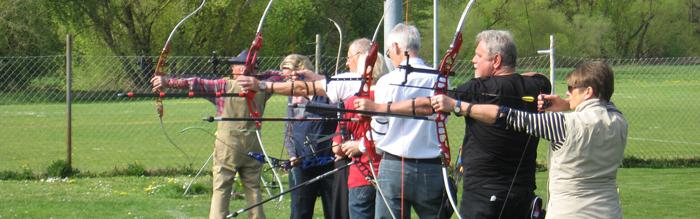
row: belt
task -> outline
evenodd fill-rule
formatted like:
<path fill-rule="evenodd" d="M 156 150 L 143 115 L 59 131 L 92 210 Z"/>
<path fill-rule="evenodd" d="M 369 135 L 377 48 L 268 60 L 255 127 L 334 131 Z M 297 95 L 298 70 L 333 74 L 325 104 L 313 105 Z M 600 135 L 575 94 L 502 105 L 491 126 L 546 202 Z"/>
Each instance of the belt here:
<path fill-rule="evenodd" d="M 409 162 L 419 164 L 436 164 L 441 165 L 443 160 L 439 157 L 435 158 L 420 159 L 414 158 L 403 158 L 404 162 Z M 401 161 L 403 157 L 398 156 L 388 153 L 384 153 L 382 160 L 383 159 Z"/>

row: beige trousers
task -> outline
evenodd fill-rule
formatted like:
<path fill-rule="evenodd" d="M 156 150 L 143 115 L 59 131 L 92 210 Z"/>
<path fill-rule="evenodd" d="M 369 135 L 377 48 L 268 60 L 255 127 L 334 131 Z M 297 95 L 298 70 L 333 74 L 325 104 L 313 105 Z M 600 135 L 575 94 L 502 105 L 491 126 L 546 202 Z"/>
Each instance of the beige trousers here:
<path fill-rule="evenodd" d="M 240 165 L 236 165 L 235 167 L 223 167 L 220 163 L 215 160 L 213 174 L 213 193 L 210 214 L 210 219 L 225 219 L 229 212 L 229 203 L 230 203 L 232 187 L 237 172 L 231 169 L 237 170 L 240 176 L 241 183 L 243 187 L 248 207 L 263 200 L 262 197 L 260 182 L 261 184 L 260 178 L 263 165 L 258 162 Z M 248 211 L 247 212 L 249 219 L 266 219 L 262 205 L 261 205 Z M 239 210 L 238 208 L 233 211 Z"/>

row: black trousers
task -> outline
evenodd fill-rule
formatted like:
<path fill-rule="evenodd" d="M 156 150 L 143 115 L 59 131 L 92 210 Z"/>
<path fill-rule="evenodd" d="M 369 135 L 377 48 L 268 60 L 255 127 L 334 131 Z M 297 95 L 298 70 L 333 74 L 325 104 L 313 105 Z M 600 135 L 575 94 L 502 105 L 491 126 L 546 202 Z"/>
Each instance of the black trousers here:
<path fill-rule="evenodd" d="M 333 178 L 329 177 L 326 177 L 294 191 L 290 192 L 291 200 L 290 206 L 291 210 L 290 219 L 312 219 L 314 212 L 314 207 L 317 197 L 321 196 L 324 214 L 324 218 L 330 218 L 331 214 L 331 208 L 332 190 Z M 289 175 L 289 186 L 290 188 L 303 183 L 331 170 L 334 169 L 333 164 L 329 164 L 322 166 L 313 166 L 303 170 L 299 167 L 294 167 Z"/>
<path fill-rule="evenodd" d="M 333 193 L 332 202 L 332 219 L 349 219 L 348 201 L 349 199 L 348 195 L 349 193 L 348 188 L 348 184 L 349 168 L 344 168 L 334 174 L 334 179 L 332 189 Z M 335 163 L 335 168 L 346 166 L 352 160 L 349 158 L 345 158 Z"/>
<path fill-rule="evenodd" d="M 511 189 L 510 194 L 508 194 L 508 185 L 486 185 L 480 188 L 472 190 L 463 190 L 460 208 L 460 214 L 463 219 L 471 218 L 488 219 L 498 219 L 499 217 L 505 219 L 522 219 L 529 218 L 529 212 L 531 203 L 535 196 L 534 189 L 515 186 Z M 505 202 L 505 209 L 503 207 Z"/>

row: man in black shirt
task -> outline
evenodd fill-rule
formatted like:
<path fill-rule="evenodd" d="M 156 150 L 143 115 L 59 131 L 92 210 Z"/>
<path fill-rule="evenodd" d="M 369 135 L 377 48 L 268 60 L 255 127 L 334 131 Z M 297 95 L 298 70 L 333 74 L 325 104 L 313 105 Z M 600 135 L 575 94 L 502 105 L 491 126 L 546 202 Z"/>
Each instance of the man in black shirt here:
<path fill-rule="evenodd" d="M 514 218 L 518 219 L 529 218 L 530 205 L 534 198 L 537 145 L 540 139 L 526 134 L 484 123 L 465 116 L 466 125 L 462 151 L 462 156 L 464 175 L 462 199 L 459 212 L 462 218 Z M 486 30 L 476 36 L 477 47 L 472 61 L 476 69 L 474 78 L 457 87 L 455 90 L 448 92 L 449 96 L 440 95 L 428 98 L 421 98 L 393 103 L 391 112 L 412 115 L 430 115 L 434 113 L 433 107 L 446 112 L 453 112 L 459 116 L 470 115 L 470 104 L 494 104 L 530 112 L 537 112 L 537 102 L 525 102 L 519 97 L 550 93 L 551 84 L 544 75 L 537 73 L 517 74 L 516 69 L 517 50 L 512 35 L 506 30 Z"/>
<path fill-rule="evenodd" d="M 528 211 L 534 197 L 537 148 L 539 139 L 526 134 L 484 123 L 465 116 L 466 127 L 462 155 L 464 175 L 463 188 L 460 211 L 462 218 L 525 218 L 529 216 Z M 449 97 L 456 100 L 454 111 L 457 115 L 469 113 L 468 104 L 494 104 L 531 112 L 537 112 L 537 103 L 524 101 L 517 97 L 530 96 L 535 97 L 542 93 L 549 93 L 552 85 L 544 75 L 536 73 L 517 74 L 516 69 L 517 50 L 512 35 L 506 30 L 486 30 L 476 36 L 477 47 L 472 61 L 476 69 L 474 78 L 457 87 L 454 92 L 449 92 Z"/>

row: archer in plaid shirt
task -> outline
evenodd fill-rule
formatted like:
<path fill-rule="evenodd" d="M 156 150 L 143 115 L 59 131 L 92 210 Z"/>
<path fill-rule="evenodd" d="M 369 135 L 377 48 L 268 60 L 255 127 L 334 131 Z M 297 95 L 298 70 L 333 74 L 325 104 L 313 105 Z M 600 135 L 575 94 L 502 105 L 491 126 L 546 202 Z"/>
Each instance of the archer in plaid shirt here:
<path fill-rule="evenodd" d="M 248 205 L 262 201 L 260 184 L 262 168 L 262 163 L 258 162 L 247 156 L 247 152 L 263 152 L 256 136 L 244 131 L 236 131 L 235 128 L 244 127 L 251 128 L 256 126 L 253 122 L 219 122 L 218 127 L 217 140 L 215 144 L 213 156 L 214 161 L 213 170 L 213 193 L 209 218 L 222 219 L 229 214 L 229 204 L 231 196 L 232 184 L 238 172 Z M 216 92 L 223 93 L 232 92 L 234 87 L 228 86 L 240 86 L 228 79 L 220 79 L 210 80 L 198 78 L 165 78 L 161 76 L 156 76 L 151 81 L 154 91 L 159 88 L 164 87 L 182 89 L 187 89 L 194 92 L 212 93 Z M 208 97 L 207 99 L 216 106 L 218 116 L 229 116 L 245 113 L 229 107 L 246 101 L 242 98 L 230 97 Z M 267 70 L 256 74 L 261 80 L 271 82 L 279 82 L 284 80 L 279 70 Z M 260 206 L 247 211 L 249 218 L 260 219 L 265 218 L 264 209 Z M 235 64 L 232 66 L 233 80 L 242 75 L 245 70 L 245 65 Z M 244 50 L 238 57 L 230 60 L 238 63 L 245 62 L 248 52 Z M 272 93 L 266 93 L 264 97 L 265 102 L 269 99 Z"/>
<path fill-rule="evenodd" d="M 193 78 L 165 78 L 161 76 L 156 76 L 151 81 L 153 84 L 154 89 L 160 88 L 162 86 L 169 88 L 183 89 L 187 89 L 194 92 L 211 93 L 219 92 L 220 93 L 225 93 L 227 89 L 227 81 L 231 79 L 224 78 L 220 79 L 210 80 L 192 77 Z M 264 82 L 280 82 L 285 80 L 281 75 L 283 71 L 275 70 L 268 70 L 261 72 L 257 72 L 256 76 L 262 77 Z M 223 110 L 225 97 L 206 97 L 204 98 L 215 104 L 217 111 L 217 116 L 221 116 Z M 233 81 L 245 71 L 245 65 L 232 65 L 233 77 Z M 266 100 L 271 97 L 272 93 L 267 93 Z"/>

